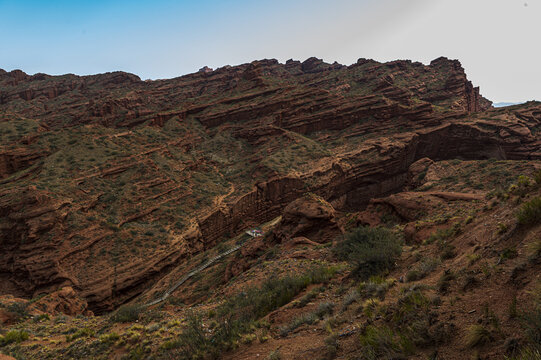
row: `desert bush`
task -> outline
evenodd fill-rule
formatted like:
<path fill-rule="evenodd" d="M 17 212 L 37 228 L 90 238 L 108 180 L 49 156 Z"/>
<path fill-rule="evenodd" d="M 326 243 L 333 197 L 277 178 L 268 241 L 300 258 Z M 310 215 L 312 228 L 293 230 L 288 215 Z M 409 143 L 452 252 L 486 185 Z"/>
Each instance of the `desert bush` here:
<path fill-rule="evenodd" d="M 248 288 L 243 292 L 233 297 L 228 301 L 219 309 L 219 313 L 234 313 L 241 318 L 250 319 L 256 319 L 265 315 L 271 311 L 288 303 L 299 293 L 311 284 L 324 283 L 333 277 L 337 270 L 335 267 L 316 267 L 299 276 L 288 276 L 281 278 L 272 278 L 266 281 L 259 287 Z"/>
<path fill-rule="evenodd" d="M 148 346 L 144 346 L 140 344 L 130 350 L 130 351 L 127 355 L 127 359 L 132 360 L 141 360 L 148 359 L 148 354 L 151 350 Z"/>
<path fill-rule="evenodd" d="M 322 318 L 327 315 L 329 315 L 333 313 L 335 306 L 336 305 L 332 302 L 323 302 L 318 305 L 318 306 L 317 310 L 315 312 L 316 316 L 321 319 Z"/>
<path fill-rule="evenodd" d="M 535 225 L 541 223 L 541 197 L 536 197 L 531 200 L 523 204 L 517 215 L 517 218 L 520 224 L 525 225 Z"/>
<path fill-rule="evenodd" d="M 395 234 L 388 229 L 382 228 L 359 227 L 348 234 L 345 239 L 339 242 L 334 249 L 335 255 L 341 260 L 345 260 L 355 265 L 352 274 L 365 277 L 378 274 L 393 267 L 396 259 L 401 253 L 401 242 Z"/>
<path fill-rule="evenodd" d="M 323 359 L 333 359 L 335 358 L 338 351 L 338 335 L 334 334 L 325 338 L 324 342 L 325 344 L 325 352 L 323 355 Z"/>
<path fill-rule="evenodd" d="M 437 286 L 437 290 L 441 293 L 446 293 L 450 285 L 450 282 L 456 278 L 455 274 L 451 271 L 445 271 L 441 276 L 438 281 Z"/>
<path fill-rule="evenodd" d="M 516 258 L 518 255 L 517 249 L 513 247 L 509 247 L 504 249 L 503 249 L 499 256 L 501 260 L 504 260 Z"/>
<path fill-rule="evenodd" d="M 288 334 L 296 329 L 301 326 L 305 324 L 311 325 L 312 324 L 318 320 L 318 315 L 314 312 L 310 312 L 312 313 L 307 313 L 303 314 L 300 316 L 295 318 L 288 324 L 287 325 L 280 328 L 280 335 L 283 337 L 287 336 Z"/>
<path fill-rule="evenodd" d="M 374 297 L 383 300 L 388 289 L 394 284 L 396 280 L 392 279 L 386 279 L 381 276 L 371 276 L 368 281 L 360 283 L 359 288 L 360 295 L 364 298 L 369 298 Z"/>
<path fill-rule="evenodd" d="M 266 360 L 281 360 L 282 358 L 280 351 L 278 349 L 273 351 L 266 357 Z"/>
<path fill-rule="evenodd" d="M 113 343 L 120 339 L 120 337 L 116 332 L 112 332 L 108 334 L 101 335 L 99 339 L 102 343 Z"/>
<path fill-rule="evenodd" d="M 7 307 L 7 311 L 15 315 L 16 319 L 16 321 L 19 321 L 24 319 L 30 316 L 30 315 L 27 310 L 28 306 L 28 303 L 22 303 L 14 302 Z"/>
<path fill-rule="evenodd" d="M 95 334 L 94 330 L 90 329 L 85 327 L 76 331 L 76 332 L 70 335 L 66 335 L 66 341 L 69 342 L 82 337 L 89 337 L 94 335 Z"/>
<path fill-rule="evenodd" d="M 223 352 L 233 347 L 238 340 L 245 334 L 251 331 L 251 326 L 255 324 L 257 319 L 288 303 L 310 284 L 326 282 L 333 277 L 337 269 L 333 267 L 317 267 L 311 269 L 302 275 L 279 278 L 270 278 L 260 286 L 247 288 L 243 292 L 231 297 L 216 309 L 215 324 L 212 333 L 208 333 L 202 324 L 202 318 L 200 314 L 190 313 L 187 318 L 187 324 L 182 334 L 174 341 L 168 343 L 167 348 L 174 351 L 182 359 L 219 358 Z M 317 318 L 317 314 L 313 314 L 314 322 Z M 301 321 L 307 321 L 311 320 L 307 318 Z"/>
<path fill-rule="evenodd" d="M 322 289 L 320 288 L 315 288 L 317 289 L 313 289 L 309 292 L 303 296 L 301 298 L 298 302 L 295 303 L 295 307 L 303 307 L 307 305 L 309 303 L 315 298 L 316 298 L 320 291 L 322 291 Z"/>
<path fill-rule="evenodd" d="M 447 260 L 455 257 L 456 256 L 455 247 L 454 245 L 446 243 L 445 243 L 439 248 L 441 249 L 440 258 L 443 262 L 443 260 Z"/>
<path fill-rule="evenodd" d="M 202 315 L 193 312 L 187 313 L 186 324 L 181 335 L 174 341 L 169 342 L 167 346 L 168 349 L 176 348 L 182 359 L 202 359 L 206 355 L 213 356 L 213 358 L 217 358 L 217 348 L 212 343 L 212 338 L 207 336 L 202 321 Z M 225 323 L 222 323 L 219 330 L 223 336 L 223 330 L 226 330 Z M 218 334 L 213 334 L 216 339 Z"/>
<path fill-rule="evenodd" d="M 440 241 L 442 242 L 449 238 L 459 235 L 462 231 L 462 226 L 460 222 L 457 222 L 452 226 L 448 228 L 442 229 L 437 230 L 435 233 L 431 234 L 429 238 L 426 241 L 427 244 L 430 244 L 436 241 Z"/>
<path fill-rule="evenodd" d="M 493 338 L 491 333 L 485 326 L 481 325 L 473 325 L 468 328 L 465 338 L 465 345 L 470 348 L 480 346 L 489 343 Z"/>
<path fill-rule="evenodd" d="M 534 179 L 537 185 L 541 185 L 541 169 L 540 169 L 536 171 L 533 176 L 534 176 Z"/>
<path fill-rule="evenodd" d="M 398 307 L 394 314 L 393 319 L 397 325 L 407 324 L 419 320 L 419 315 L 428 311 L 431 305 L 431 301 L 423 293 L 421 289 L 407 289 L 398 300 Z"/>
<path fill-rule="evenodd" d="M 541 330 L 541 283 L 538 283 L 530 293 L 532 297 L 533 303 L 533 307 L 527 310 L 523 310 L 520 315 L 520 319 L 529 343 L 535 345 L 539 346 L 538 350 L 541 350 Z"/>
<path fill-rule="evenodd" d="M 9 344 L 12 343 L 19 343 L 24 341 L 28 339 L 29 335 L 26 331 L 22 330 L 11 330 L 4 335 L 0 337 L 0 346 L 4 346 Z"/>
<path fill-rule="evenodd" d="M 350 305 L 355 302 L 360 298 L 360 294 L 358 290 L 356 289 L 352 289 L 345 295 L 343 300 L 342 302 L 341 311 L 346 311 L 349 306 Z"/>
<path fill-rule="evenodd" d="M 508 190 L 509 193 L 512 193 L 520 196 L 524 196 L 529 191 L 533 184 L 533 180 L 530 178 L 524 175 L 520 175 L 518 178 L 516 183 L 511 185 Z"/>
<path fill-rule="evenodd" d="M 128 305 L 124 305 L 118 308 L 116 312 L 111 316 L 110 320 L 113 322 L 118 322 L 122 323 L 129 322 L 134 322 L 139 319 L 139 316 L 144 308 L 138 304 L 130 304 Z"/>
<path fill-rule="evenodd" d="M 537 258 L 541 256 L 541 239 L 537 239 L 528 245 L 529 256 L 531 260 L 535 260 Z"/>
<path fill-rule="evenodd" d="M 335 304 L 331 302 L 323 302 L 318 305 L 318 308 L 314 312 L 302 314 L 302 315 L 294 319 L 287 325 L 281 328 L 280 329 L 280 336 L 286 336 L 292 331 L 301 326 L 305 324 L 311 325 L 318 320 L 323 318 L 324 316 L 332 314 L 335 306 Z"/>
<path fill-rule="evenodd" d="M 411 270 L 407 272 L 406 277 L 406 281 L 410 282 L 415 281 L 422 279 L 432 272 L 439 264 L 441 262 L 437 259 L 431 258 L 425 258 L 421 263 L 416 266 Z"/>
<path fill-rule="evenodd" d="M 523 348 L 520 353 L 520 355 L 511 357 L 506 357 L 503 359 L 508 360 L 537 360 L 541 359 L 541 349 L 532 346 L 528 346 L 528 347 Z"/>
<path fill-rule="evenodd" d="M 401 358 L 401 348 L 392 330 L 386 326 L 378 326 L 368 325 L 360 337 L 360 342 L 363 348 L 361 358 L 366 360 L 387 359 Z"/>
<path fill-rule="evenodd" d="M 37 323 L 45 321 L 50 320 L 50 318 L 49 314 L 41 314 L 39 315 L 34 317 L 33 320 L 33 321 Z"/>

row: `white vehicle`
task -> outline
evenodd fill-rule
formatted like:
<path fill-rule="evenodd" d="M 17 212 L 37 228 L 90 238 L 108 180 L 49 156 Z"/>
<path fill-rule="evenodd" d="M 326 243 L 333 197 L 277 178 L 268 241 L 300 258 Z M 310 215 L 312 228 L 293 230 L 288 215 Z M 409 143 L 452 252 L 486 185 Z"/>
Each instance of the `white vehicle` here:
<path fill-rule="evenodd" d="M 263 236 L 263 232 L 260 230 L 256 229 L 253 229 L 246 231 L 246 235 L 247 234 L 253 237 L 258 237 Z"/>

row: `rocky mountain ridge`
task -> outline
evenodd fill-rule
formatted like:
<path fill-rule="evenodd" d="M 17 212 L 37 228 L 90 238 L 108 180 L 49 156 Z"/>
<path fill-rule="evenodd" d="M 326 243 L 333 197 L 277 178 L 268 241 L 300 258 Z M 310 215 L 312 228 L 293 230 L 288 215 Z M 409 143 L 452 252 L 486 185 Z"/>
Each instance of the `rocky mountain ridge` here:
<path fill-rule="evenodd" d="M 361 207 L 372 198 L 391 194 L 404 188 L 409 166 L 418 159 L 540 159 L 540 137 L 531 133 L 539 129 L 541 114 L 539 103 L 528 103 L 504 112 L 490 109 L 490 104 L 470 82 L 458 61 L 439 58 L 427 65 L 405 61 L 383 63 L 362 59 L 352 65 L 327 64 L 313 57 L 303 62 L 264 60 L 238 66 L 204 71 L 169 80 L 141 81 L 137 76 L 120 72 L 81 77 L 73 75 L 51 76 L 40 74 L 30 76 L 20 71 L 0 72 L 0 97 L 2 133 L 0 160 L 1 270 L 2 292 L 31 298 L 70 285 L 98 312 L 109 310 L 135 297 L 189 256 L 214 247 L 222 238 L 280 215 L 285 206 L 306 192 L 316 193 L 341 210 Z M 133 242 L 146 249 L 144 254 L 133 256 L 126 252 Z"/>

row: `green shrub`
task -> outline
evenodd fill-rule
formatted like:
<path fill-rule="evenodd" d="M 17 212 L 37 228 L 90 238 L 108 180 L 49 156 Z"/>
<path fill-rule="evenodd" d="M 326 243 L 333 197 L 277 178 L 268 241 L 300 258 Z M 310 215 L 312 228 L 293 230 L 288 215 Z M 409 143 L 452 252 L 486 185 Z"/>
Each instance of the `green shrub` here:
<path fill-rule="evenodd" d="M 437 286 L 438 291 L 441 293 L 446 293 L 450 285 L 450 282 L 456 278 L 455 274 L 451 271 L 447 271 L 442 274 L 442 275 L 438 281 Z"/>
<path fill-rule="evenodd" d="M 174 341 L 167 344 L 167 349 L 173 349 L 178 348 L 181 355 L 186 359 L 202 359 L 206 354 L 211 355 L 216 352 L 212 348 L 212 343 L 210 338 L 205 335 L 205 330 L 203 327 L 201 314 L 191 313 L 187 313 L 187 321 L 186 326 L 183 330 L 182 334 Z"/>
<path fill-rule="evenodd" d="M 316 313 L 305 313 L 300 316 L 295 318 L 288 324 L 287 325 L 280 328 L 280 335 L 283 337 L 287 336 L 288 334 L 296 329 L 301 326 L 305 324 L 311 325 L 312 324 L 318 320 L 318 317 Z"/>
<path fill-rule="evenodd" d="M 324 302 L 319 304 L 317 310 L 314 312 L 319 319 L 323 318 L 324 316 L 332 314 L 336 305 L 332 302 Z"/>
<path fill-rule="evenodd" d="M 325 352 L 323 355 L 323 359 L 328 360 L 334 359 L 335 358 L 338 351 L 338 334 L 334 334 L 325 338 L 324 342 L 325 344 Z"/>
<path fill-rule="evenodd" d="M 142 305 L 136 304 L 131 305 L 124 305 L 118 308 L 116 312 L 110 317 L 111 321 L 124 323 L 127 322 L 134 322 L 139 319 L 139 316 L 143 309 Z"/>
<path fill-rule="evenodd" d="M 266 360 L 281 360 L 282 358 L 280 351 L 278 349 L 273 351 L 266 357 Z"/>
<path fill-rule="evenodd" d="M 69 342 L 82 337 L 87 337 L 94 336 L 95 333 L 94 330 L 90 329 L 85 327 L 76 331 L 76 332 L 71 335 L 66 335 L 66 341 Z"/>
<path fill-rule="evenodd" d="M 467 333 L 465 337 L 465 345 L 470 348 L 483 345 L 489 343 L 493 338 L 491 332 L 486 328 L 482 325 L 473 325 L 468 328 Z"/>
<path fill-rule="evenodd" d="M 401 253 L 401 242 L 394 233 L 387 229 L 381 228 L 359 227 L 347 235 L 344 240 L 338 243 L 334 249 L 335 255 L 341 260 L 346 260 L 354 265 L 353 274 L 365 277 L 372 275 L 378 274 L 393 267 L 396 259 Z"/>
<path fill-rule="evenodd" d="M 321 290 L 320 288 L 315 288 L 303 296 L 295 303 L 295 307 L 299 307 L 300 308 L 305 306 L 309 303 L 314 299 L 315 299 Z"/>
<path fill-rule="evenodd" d="M 217 311 L 222 314 L 231 313 L 236 313 L 240 318 L 252 320 L 259 318 L 280 307 L 288 303 L 299 293 L 311 284 L 325 283 L 332 278 L 337 270 L 332 267 L 318 267 L 310 270 L 303 275 L 299 276 L 287 276 L 283 278 L 272 278 L 266 281 L 259 287 L 255 287 L 249 288 L 233 297 L 229 300 Z"/>
<path fill-rule="evenodd" d="M 525 331 L 526 336 L 529 343 L 541 347 L 541 283 L 538 282 L 534 288 L 530 293 L 532 297 L 533 303 L 533 308 L 523 310 L 520 316 L 521 324 Z"/>
<path fill-rule="evenodd" d="M 381 359 L 388 359 L 401 358 L 401 349 L 399 344 L 395 337 L 395 335 L 391 329 L 386 326 L 378 326 L 368 325 L 360 337 L 360 341 L 362 348 L 362 359 L 372 360 Z"/>
<path fill-rule="evenodd" d="M 9 344 L 12 343 L 19 343 L 24 341 L 28 339 L 29 335 L 26 331 L 22 330 L 11 330 L 4 335 L 0 337 L 0 346 L 4 346 Z"/>
<path fill-rule="evenodd" d="M 420 316 L 427 313 L 431 305 L 431 301 L 424 295 L 420 289 L 408 289 L 398 300 L 398 307 L 394 314 L 394 320 L 397 325 L 409 324 L 415 321 L 419 320 Z"/>
<path fill-rule="evenodd" d="M 50 318 L 49 314 L 41 314 L 39 315 L 34 317 L 33 320 L 33 321 L 37 323 L 45 321 L 50 320 Z"/>
<path fill-rule="evenodd" d="M 520 210 L 517 215 L 518 220 L 520 224 L 525 225 L 535 225 L 541 223 L 541 197 L 536 197 L 531 200 L 523 204 Z"/>
<path fill-rule="evenodd" d="M 364 298 L 377 298 L 383 300 L 388 289 L 394 284 L 396 280 L 392 279 L 387 280 L 380 276 L 371 276 L 369 280 L 365 282 L 360 283 L 359 288 L 360 295 Z"/>
<path fill-rule="evenodd" d="M 15 321 L 19 321 L 24 319 L 30 316 L 30 315 L 27 310 L 28 306 L 28 303 L 20 303 L 14 302 L 7 307 L 7 311 L 15 315 L 17 320 Z"/>
<path fill-rule="evenodd" d="M 430 273 L 438 266 L 440 262 L 438 259 L 430 258 L 426 258 L 419 264 L 413 269 L 409 271 L 406 275 L 406 281 L 410 282 L 419 280 L 424 278 Z"/>
<path fill-rule="evenodd" d="M 541 359 L 541 349 L 533 346 L 529 346 L 522 349 L 519 356 L 514 356 L 510 358 L 506 357 L 504 358 L 507 360 L 537 360 Z"/>
<path fill-rule="evenodd" d="M 111 332 L 111 333 L 100 336 L 99 340 L 103 343 L 113 343 L 120 339 L 120 336 L 115 332 Z"/>
<path fill-rule="evenodd" d="M 456 255 L 455 249 L 456 249 L 454 245 L 446 243 L 445 243 L 440 247 L 441 249 L 440 258 L 443 262 L 443 260 L 447 260 L 455 257 Z"/>
<path fill-rule="evenodd" d="M 356 289 L 352 289 L 345 295 L 343 300 L 342 302 L 341 311 L 346 311 L 349 306 L 350 305 L 355 302 L 360 298 L 360 294 L 358 290 Z"/>
<path fill-rule="evenodd" d="M 531 186 L 532 188 L 533 183 L 532 179 L 524 175 L 520 175 L 517 180 L 516 184 L 512 184 L 509 188 L 508 190 L 510 193 L 514 193 L 520 196 L 524 196 L 529 190 Z"/>
<path fill-rule="evenodd" d="M 535 172 L 533 176 L 534 176 L 534 179 L 537 185 L 541 185 L 541 169 Z"/>
<path fill-rule="evenodd" d="M 316 267 L 299 276 L 288 276 L 281 278 L 270 278 L 260 286 L 247 288 L 243 292 L 231 297 L 216 309 L 215 325 L 211 334 L 207 333 L 202 324 L 202 318 L 200 314 L 192 313 L 188 314 L 186 327 L 181 335 L 175 341 L 167 343 L 167 348 L 183 359 L 219 358 L 223 352 L 232 348 L 243 335 L 251 331 L 251 327 L 257 320 L 272 311 L 288 303 L 310 284 L 323 283 L 331 279 L 338 269 L 332 267 Z M 325 313 L 329 307 L 326 305 Z M 318 316 L 314 314 L 315 320 Z"/>

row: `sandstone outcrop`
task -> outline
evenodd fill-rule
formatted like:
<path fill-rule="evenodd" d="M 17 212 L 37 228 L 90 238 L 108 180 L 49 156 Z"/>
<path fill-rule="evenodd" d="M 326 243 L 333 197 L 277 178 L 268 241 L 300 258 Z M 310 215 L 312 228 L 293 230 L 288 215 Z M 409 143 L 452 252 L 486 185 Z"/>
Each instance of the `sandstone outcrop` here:
<path fill-rule="evenodd" d="M 0 296 L 0 324 L 12 324 L 20 320 L 21 317 L 28 316 L 36 316 L 44 314 L 55 316 L 61 314 L 73 316 L 81 315 L 90 316 L 94 315 L 88 308 L 87 302 L 83 299 L 70 287 L 65 287 L 39 298 L 32 302 L 25 299 L 14 297 L 10 295 Z"/>
<path fill-rule="evenodd" d="M 334 208 L 322 198 L 313 194 L 306 194 L 286 206 L 281 219 L 273 234 L 275 241 L 281 243 L 286 243 L 296 238 L 303 237 L 318 243 L 323 243 L 333 241 L 336 237 L 342 233 L 336 221 L 336 217 Z"/>
<path fill-rule="evenodd" d="M 303 237 L 318 243 L 331 241 L 340 231 L 331 212 L 365 206 L 374 198 L 382 198 L 431 178 L 430 161 L 455 158 L 470 159 L 541 159 L 541 104 L 534 102 L 505 109 L 490 109 L 490 104 L 469 81 L 458 61 L 440 58 L 427 65 L 406 61 L 383 63 L 362 59 L 350 66 L 328 64 L 313 57 L 303 62 L 267 60 L 199 72 L 169 80 L 141 81 L 137 76 L 120 72 L 90 76 L 25 74 L 21 71 L 0 72 L 0 255 L 0 293 L 28 298 L 71 286 L 97 313 L 108 310 L 132 299 L 192 255 L 215 246 L 220 240 L 284 214 L 274 241 L 285 242 Z M 269 245 L 260 239 L 242 251 L 246 258 Z M 307 201 L 303 195 L 312 192 L 324 203 Z M 333 231 L 318 235 L 316 229 L 322 226 Z"/>

